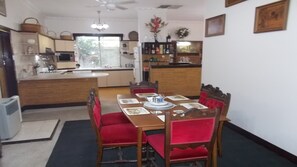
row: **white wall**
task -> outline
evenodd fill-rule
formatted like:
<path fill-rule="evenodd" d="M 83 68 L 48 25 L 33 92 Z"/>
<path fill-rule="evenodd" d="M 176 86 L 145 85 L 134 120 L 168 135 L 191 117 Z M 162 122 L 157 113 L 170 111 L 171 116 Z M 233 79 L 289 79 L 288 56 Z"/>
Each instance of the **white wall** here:
<path fill-rule="evenodd" d="M 62 31 L 69 31 L 75 33 L 120 33 L 124 34 L 124 40 L 128 40 L 128 33 L 132 31 L 138 31 L 138 20 L 130 20 L 118 19 L 120 20 L 112 19 L 105 19 L 101 18 L 102 21 L 109 24 L 110 28 L 102 32 L 99 32 L 89 27 L 95 21 L 97 21 L 97 18 L 72 18 L 50 17 L 45 18 L 45 25 L 48 29 L 48 30 L 56 32 L 58 38 Z M 167 20 L 168 26 L 163 28 L 165 29 L 161 32 L 166 31 L 161 37 L 165 40 L 168 33 L 170 33 L 173 40 L 177 39 L 174 34 L 177 29 L 181 27 L 186 27 L 190 29 L 190 35 L 183 40 L 203 40 L 203 21 L 185 21 L 171 20 Z M 148 19 L 145 23 L 149 22 Z M 152 33 L 149 34 L 153 37 Z"/>
<path fill-rule="evenodd" d="M 139 34 L 139 41 L 146 42 L 153 42 L 153 35 L 145 25 L 145 23 L 148 23 L 153 16 L 153 14 L 146 14 L 150 12 L 142 11 L 140 15 L 138 20 L 111 19 L 101 18 L 102 21 L 109 24 L 110 28 L 102 32 L 99 32 L 91 28 L 90 25 L 99 18 L 72 18 L 50 17 L 45 18 L 45 25 L 49 31 L 53 31 L 56 32 L 56 37 L 60 38 L 59 37 L 61 32 L 68 31 L 74 33 L 117 33 L 124 34 L 124 40 L 129 40 L 128 36 L 129 32 L 133 31 L 137 31 Z M 203 21 L 182 21 L 172 20 L 166 21 L 166 17 L 163 12 L 159 10 L 159 14 L 155 15 L 159 17 L 163 16 L 162 20 L 169 24 L 160 31 L 159 35 L 158 33 L 158 38 L 161 42 L 165 42 L 167 34 L 171 34 L 172 40 L 178 40 L 174 32 L 181 27 L 186 27 L 190 29 L 190 35 L 182 40 L 188 40 L 199 41 L 203 39 Z M 121 66 L 124 67 L 126 63 L 133 63 L 133 61 L 130 57 L 126 57 L 122 56 L 121 59 Z"/>
<path fill-rule="evenodd" d="M 297 101 L 297 80 L 296 76 L 297 66 L 297 51 L 296 46 L 297 40 L 296 36 L 297 32 L 297 20 L 293 17 L 297 15 L 297 1 L 291 0 L 288 19 L 287 30 L 253 34 L 255 11 L 256 7 L 277 1 L 275 0 L 249 0 L 227 8 L 224 7 L 224 0 L 207 0 L 206 17 L 207 18 L 226 13 L 226 20 L 225 35 L 212 37 L 204 38 L 204 51 L 202 79 L 205 84 L 209 83 L 219 87 L 225 92 L 229 92 L 232 94 L 230 110 L 227 116 L 232 120 L 231 122 L 244 129 L 297 156 L 297 146 L 296 148 L 297 134 L 294 128 L 297 128 L 297 114 L 295 105 Z"/>
<path fill-rule="evenodd" d="M 20 29 L 20 25 L 24 20 L 24 19 L 28 17 L 32 17 L 37 18 L 40 23 L 43 24 L 43 18 L 38 9 L 34 8 L 32 4 L 31 4 L 26 0 L 7 0 L 5 1 L 6 5 L 6 10 L 7 14 L 6 17 L 0 15 L 0 25 L 16 30 L 18 30 Z"/>

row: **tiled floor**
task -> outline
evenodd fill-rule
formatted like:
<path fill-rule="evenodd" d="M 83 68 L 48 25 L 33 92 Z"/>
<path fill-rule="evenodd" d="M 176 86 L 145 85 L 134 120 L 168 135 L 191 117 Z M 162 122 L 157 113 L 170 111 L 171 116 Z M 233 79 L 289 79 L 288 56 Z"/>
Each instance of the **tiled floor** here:
<path fill-rule="evenodd" d="M 44 167 L 47 161 L 58 138 L 64 123 L 69 120 L 82 120 L 89 119 L 86 106 L 77 106 L 75 107 L 70 107 L 54 108 L 27 110 L 23 113 L 23 121 L 32 121 L 41 120 L 56 119 L 60 119 L 60 122 L 52 139 L 53 140 L 34 142 L 17 144 L 3 145 L 3 156 L 0 160 L 0 167 Z M 121 93 L 129 93 L 129 89 L 126 87 L 122 87 L 120 88 L 108 88 L 99 90 L 99 96 L 101 100 L 103 112 L 110 112 L 119 111 L 119 108 L 116 103 L 116 94 Z"/>

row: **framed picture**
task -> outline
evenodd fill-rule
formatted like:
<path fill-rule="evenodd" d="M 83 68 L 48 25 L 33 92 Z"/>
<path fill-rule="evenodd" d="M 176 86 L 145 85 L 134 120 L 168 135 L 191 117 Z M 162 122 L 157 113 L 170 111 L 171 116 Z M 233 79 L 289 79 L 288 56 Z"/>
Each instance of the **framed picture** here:
<path fill-rule="evenodd" d="M 225 29 L 225 19 L 226 15 L 224 14 L 222 15 L 221 15 L 206 19 L 205 24 L 205 37 L 208 37 L 220 35 L 224 35 Z"/>
<path fill-rule="evenodd" d="M 288 13 L 289 4 L 289 0 L 282 0 L 277 2 L 257 7 L 256 9 L 255 16 L 254 33 L 258 33 L 265 32 L 281 30 L 285 30 L 286 28 Z"/>
<path fill-rule="evenodd" d="M 0 0 L 0 14 L 4 16 L 6 16 L 6 11 L 5 0 Z"/>
<path fill-rule="evenodd" d="M 225 7 L 228 7 L 239 3 L 242 2 L 247 1 L 245 0 L 225 0 Z"/>

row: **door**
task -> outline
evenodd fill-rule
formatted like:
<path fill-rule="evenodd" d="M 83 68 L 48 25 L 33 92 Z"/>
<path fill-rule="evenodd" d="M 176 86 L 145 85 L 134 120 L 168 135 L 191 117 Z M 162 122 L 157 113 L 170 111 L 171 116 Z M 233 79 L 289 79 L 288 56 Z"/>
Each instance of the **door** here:
<path fill-rule="evenodd" d="M 15 70 L 14 61 L 12 57 L 12 50 L 10 40 L 10 33 L 2 30 L 0 28 L 0 81 L 2 93 L 2 97 L 10 97 L 14 95 L 18 95 L 17 84 L 16 75 Z"/>

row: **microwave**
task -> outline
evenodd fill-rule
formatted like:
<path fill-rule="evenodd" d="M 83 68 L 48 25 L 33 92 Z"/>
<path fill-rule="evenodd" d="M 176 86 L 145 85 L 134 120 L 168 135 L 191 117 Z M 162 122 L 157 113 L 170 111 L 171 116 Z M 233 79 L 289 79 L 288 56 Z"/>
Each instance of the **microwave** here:
<path fill-rule="evenodd" d="M 61 53 L 57 54 L 57 60 L 60 61 L 74 61 L 74 53 Z"/>

